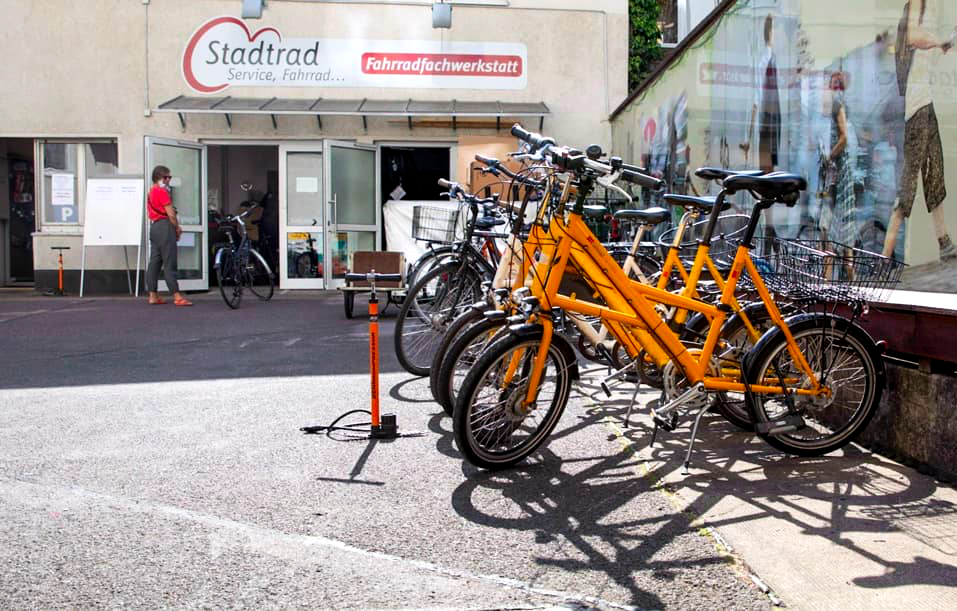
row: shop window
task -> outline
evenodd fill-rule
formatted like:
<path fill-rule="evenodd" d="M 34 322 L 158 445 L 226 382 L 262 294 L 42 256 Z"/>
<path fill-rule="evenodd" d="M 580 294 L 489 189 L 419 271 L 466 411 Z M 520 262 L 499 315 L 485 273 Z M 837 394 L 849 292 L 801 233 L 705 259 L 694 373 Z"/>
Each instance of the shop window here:
<path fill-rule="evenodd" d="M 82 224 L 86 178 L 115 176 L 118 172 L 118 158 L 116 142 L 69 142 L 41 141 L 38 146 L 39 164 L 42 169 L 42 179 L 39 184 L 41 208 L 41 227 L 74 227 Z"/>
<path fill-rule="evenodd" d="M 678 4 L 677 0 L 659 0 L 660 10 L 658 21 L 659 29 L 661 33 L 661 40 L 662 46 L 669 47 L 675 46 L 678 42 Z"/>

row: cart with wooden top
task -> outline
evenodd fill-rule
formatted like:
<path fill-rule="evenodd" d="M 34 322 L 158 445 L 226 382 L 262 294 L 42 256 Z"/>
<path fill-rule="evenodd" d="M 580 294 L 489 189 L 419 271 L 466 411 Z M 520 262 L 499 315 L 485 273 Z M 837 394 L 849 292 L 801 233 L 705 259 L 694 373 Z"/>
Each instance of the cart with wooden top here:
<path fill-rule="evenodd" d="M 405 261 L 404 254 L 400 252 L 384 251 L 355 251 L 352 255 L 352 268 L 348 271 L 352 274 L 367 274 L 373 271 L 379 274 L 401 274 L 401 281 L 381 281 L 376 283 L 376 291 L 388 295 L 383 312 L 390 304 L 401 305 L 407 290 L 405 283 Z M 367 280 L 347 280 L 347 284 L 337 288 L 342 292 L 344 299 L 344 311 L 346 318 L 352 319 L 356 293 L 370 293 L 371 287 Z"/>

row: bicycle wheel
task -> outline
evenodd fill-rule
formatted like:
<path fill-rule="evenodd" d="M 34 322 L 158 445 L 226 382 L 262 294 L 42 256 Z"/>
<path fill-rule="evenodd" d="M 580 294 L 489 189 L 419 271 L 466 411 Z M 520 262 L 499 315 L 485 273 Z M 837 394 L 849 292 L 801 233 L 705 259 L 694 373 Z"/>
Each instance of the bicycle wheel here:
<path fill-rule="evenodd" d="M 875 355 L 873 340 L 860 327 L 843 318 L 827 315 L 801 317 L 790 327 L 791 333 L 814 373 L 831 391 L 830 396 L 816 397 L 793 395 L 794 406 L 804 420 L 804 426 L 794 431 L 777 434 L 758 434 L 771 445 L 787 453 L 803 456 L 819 456 L 840 448 L 851 441 L 865 428 L 877 409 L 884 386 L 883 362 Z M 745 360 L 746 375 L 750 384 L 779 385 L 782 377 L 789 388 L 809 388 L 808 380 L 792 360 L 783 332 L 762 340 Z M 782 421 L 789 413 L 786 397 L 780 394 L 761 394 L 749 393 L 748 402 L 752 418 L 759 428 L 763 424 Z"/>
<path fill-rule="evenodd" d="M 249 262 L 247 266 L 247 278 L 250 290 L 260 299 L 267 302 L 274 295 L 274 276 L 265 260 L 258 251 L 251 249 L 250 252 Z"/>
<path fill-rule="evenodd" d="M 429 374 L 433 356 L 448 326 L 460 312 L 479 299 L 481 278 L 473 271 L 468 268 L 461 270 L 461 265 L 457 263 L 437 267 L 421 277 L 408 293 L 398 313 L 394 333 L 394 344 L 398 361 L 405 370 L 419 376 L 425 376 Z"/>
<path fill-rule="evenodd" d="M 452 321 L 435 350 L 430 368 L 430 391 L 434 399 L 441 404 L 437 387 L 440 383 L 438 373 L 450 345 L 459 334 L 468 327 L 484 317 L 483 310 L 470 307 L 464 311 Z M 450 414 L 452 410 L 447 410 Z"/>
<path fill-rule="evenodd" d="M 452 245 L 445 245 L 429 249 L 421 256 L 417 260 L 411 264 L 406 277 L 406 282 L 407 286 L 413 286 L 417 280 L 437 266 L 447 261 L 455 255 Z"/>
<path fill-rule="evenodd" d="M 223 251 L 222 254 L 217 256 L 219 263 L 215 269 L 220 292 L 227 306 L 233 309 L 237 309 L 240 305 L 242 297 L 243 286 L 238 273 L 235 254 L 231 251 Z"/>
<path fill-rule="evenodd" d="M 494 319 L 486 319 L 482 318 L 457 335 L 449 347 L 436 376 L 436 399 L 448 415 L 453 415 L 456 398 L 461 387 L 470 370 L 487 347 L 499 337 L 499 332 L 506 327 L 507 322 L 504 318 Z"/>
<path fill-rule="evenodd" d="M 535 402 L 529 409 L 523 407 L 534 362 L 540 351 L 542 333 L 541 329 L 523 336 L 509 334 L 496 341 L 483 353 L 465 379 L 456 401 L 453 419 L 453 430 L 458 448 L 470 463 L 484 469 L 499 469 L 511 466 L 522 460 L 543 444 L 558 422 L 569 397 L 571 381 L 565 356 L 553 342 L 549 347 Z M 510 379 L 506 376 L 509 370 L 514 372 Z"/>

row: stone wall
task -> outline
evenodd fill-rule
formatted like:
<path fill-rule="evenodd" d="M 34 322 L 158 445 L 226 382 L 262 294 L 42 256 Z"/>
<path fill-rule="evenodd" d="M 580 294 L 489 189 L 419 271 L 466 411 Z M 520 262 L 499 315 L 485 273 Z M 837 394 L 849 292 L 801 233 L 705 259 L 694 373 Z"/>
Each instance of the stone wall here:
<path fill-rule="evenodd" d="M 957 482 L 957 376 L 927 372 L 887 362 L 887 383 L 878 412 L 863 434 L 858 438 L 858 442 L 874 450 L 951 482 Z"/>

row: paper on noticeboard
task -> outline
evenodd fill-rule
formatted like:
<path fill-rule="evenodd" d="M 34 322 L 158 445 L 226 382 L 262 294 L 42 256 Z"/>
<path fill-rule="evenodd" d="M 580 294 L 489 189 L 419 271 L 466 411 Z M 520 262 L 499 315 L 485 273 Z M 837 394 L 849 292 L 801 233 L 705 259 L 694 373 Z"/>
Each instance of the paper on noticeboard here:
<path fill-rule="evenodd" d="M 319 188 L 319 181 L 318 177 L 296 177 L 296 193 L 317 193 Z"/>
<path fill-rule="evenodd" d="M 51 174 L 51 202 L 53 206 L 72 206 L 75 204 L 74 197 L 74 174 Z"/>

